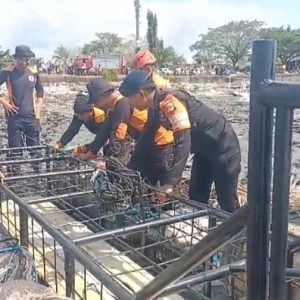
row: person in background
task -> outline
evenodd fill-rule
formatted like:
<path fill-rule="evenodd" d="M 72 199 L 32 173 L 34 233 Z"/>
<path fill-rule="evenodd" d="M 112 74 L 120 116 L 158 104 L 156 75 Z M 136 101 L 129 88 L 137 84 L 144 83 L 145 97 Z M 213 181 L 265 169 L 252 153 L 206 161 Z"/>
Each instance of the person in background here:
<path fill-rule="evenodd" d="M 240 171 L 241 154 L 238 139 L 232 127 L 224 117 L 185 91 L 162 89 L 157 88 L 146 72 L 140 70 L 131 72 L 124 80 L 120 87 L 120 93 L 129 98 L 132 106 L 140 110 L 150 109 L 148 123 L 137 144 L 128 165 L 134 169 L 143 172 L 143 162 L 140 158 L 140 153 L 152 160 L 152 164 L 162 165 L 163 167 L 157 178 L 161 185 L 158 197 L 160 201 L 164 202 L 169 198 L 165 195 L 173 193 L 173 187 L 180 181 L 190 151 L 194 154 L 189 195 L 191 199 L 204 203 L 208 203 L 212 185 L 214 181 L 218 199 L 221 209 L 233 213 L 239 206 L 237 191 L 238 178 Z M 159 146 L 155 144 L 155 132 L 160 126 L 172 132 L 174 136 L 170 155 L 167 159 L 158 155 Z"/>
<path fill-rule="evenodd" d="M 155 65 L 157 61 L 154 55 L 150 51 L 146 50 L 142 50 L 135 54 L 132 64 L 134 69 L 141 70 L 145 71 L 148 75 L 151 80 L 155 83 L 158 88 L 164 88 L 168 87 L 170 83 L 166 80 L 164 79 L 155 72 Z"/>
<path fill-rule="evenodd" d="M 40 144 L 40 133 L 41 131 L 40 120 L 43 102 L 44 92 L 43 86 L 36 68 L 30 66 L 30 61 L 35 55 L 27 45 L 20 45 L 15 48 L 15 53 L 13 56 L 15 60 L 14 65 L 4 69 L 0 73 L 0 85 L 6 83 L 7 92 L 8 96 L 7 99 L 2 95 L 0 95 L 0 102 L 4 108 L 7 122 L 8 138 L 8 146 L 11 148 L 24 146 L 23 136 L 27 146 L 35 146 Z M 21 154 L 15 151 L 11 151 L 10 156 L 17 156 Z"/>

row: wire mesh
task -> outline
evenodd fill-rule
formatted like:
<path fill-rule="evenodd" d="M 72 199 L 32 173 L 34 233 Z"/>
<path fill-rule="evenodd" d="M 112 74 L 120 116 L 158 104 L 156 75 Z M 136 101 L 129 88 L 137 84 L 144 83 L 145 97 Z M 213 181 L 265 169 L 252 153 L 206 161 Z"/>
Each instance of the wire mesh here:
<path fill-rule="evenodd" d="M 94 169 L 93 164 L 87 164 L 74 158 L 67 153 L 53 153 L 49 147 L 40 147 L 13 149 L 20 152 L 12 157 L 8 155 L 12 150 L 3 148 L 0 152 L 0 165 L 7 169 L 6 185 L 16 194 L 42 214 L 52 225 L 74 241 L 79 241 L 102 232 L 112 232 L 112 234 L 92 241 L 80 244 L 78 247 L 90 257 L 117 282 L 134 294 L 157 275 L 223 221 L 214 214 L 214 209 L 205 209 L 183 203 L 178 199 L 171 199 L 167 204 L 161 204 L 156 201 L 155 192 L 138 174 L 129 170 L 115 160 L 109 161 L 113 171 L 107 172 L 110 183 L 109 188 L 103 192 L 95 191 L 90 180 Z M 29 238 L 30 249 L 36 259 L 41 263 L 42 269 L 41 274 L 45 281 L 49 283 L 60 293 L 60 286 L 66 289 L 66 277 L 61 266 L 65 261 L 65 255 L 60 245 L 29 217 Z M 241 259 L 245 257 L 245 234 L 243 233 L 237 240 L 218 252 L 210 259 L 187 275 L 199 274 L 203 271 L 219 267 Z M 86 299 L 87 292 L 99 293 L 99 299 L 115 299 L 112 292 L 95 280 L 85 267 L 75 261 L 75 298 Z M 228 276 L 213 284 L 212 292 L 218 286 L 225 294 L 234 296 L 236 300 L 244 295 L 244 276 Z M 12 209 L 14 202 L 4 198 L 1 202 L 1 218 L 6 218 L 5 225 L 13 235 L 19 237 L 20 227 L 18 209 Z M 192 296 L 210 295 L 211 285 L 204 284 L 194 287 L 186 287 L 185 291 L 168 299 L 188 299 Z M 134 230 L 120 234 L 114 234 L 113 230 L 130 228 L 136 226 Z M 177 187 L 184 195 L 184 185 Z M 176 216 L 176 221 L 167 222 Z M 167 221 L 163 224 L 159 223 L 162 219 Z M 47 253 L 50 248 L 51 254 Z"/>

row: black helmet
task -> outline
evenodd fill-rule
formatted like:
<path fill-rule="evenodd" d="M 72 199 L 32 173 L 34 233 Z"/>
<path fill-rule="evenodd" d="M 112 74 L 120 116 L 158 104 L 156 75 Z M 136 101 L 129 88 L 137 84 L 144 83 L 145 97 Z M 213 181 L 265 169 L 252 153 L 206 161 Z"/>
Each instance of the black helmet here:
<path fill-rule="evenodd" d="M 74 110 L 75 114 L 79 114 L 91 111 L 93 108 L 93 104 L 89 102 L 89 97 L 87 94 L 83 93 L 79 93 L 76 97 L 74 104 Z"/>
<path fill-rule="evenodd" d="M 96 79 L 92 79 L 86 86 L 89 94 L 90 100 L 91 103 L 95 103 L 99 98 L 108 92 L 114 90 L 114 87 L 113 87 L 106 83 L 103 79 L 95 78 Z"/>

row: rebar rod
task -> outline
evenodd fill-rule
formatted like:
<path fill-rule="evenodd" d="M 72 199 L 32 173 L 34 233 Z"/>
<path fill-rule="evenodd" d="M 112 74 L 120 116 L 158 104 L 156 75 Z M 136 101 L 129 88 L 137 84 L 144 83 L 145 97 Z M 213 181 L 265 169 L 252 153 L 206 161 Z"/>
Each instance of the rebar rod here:
<path fill-rule="evenodd" d="M 199 274 L 187 277 L 174 284 L 167 287 L 162 293 L 158 295 L 155 299 L 160 299 L 176 293 L 176 294 L 188 288 L 192 287 L 196 285 L 206 283 L 204 282 L 209 282 L 220 279 L 235 273 L 244 273 L 246 270 L 246 260 L 241 260 L 224 266 L 211 270 L 199 273 Z M 300 278 L 300 268 L 286 268 L 286 278 Z"/>
<path fill-rule="evenodd" d="M 27 202 L 29 204 L 37 204 L 47 202 L 55 202 L 55 201 L 67 198 L 72 197 L 84 196 L 94 194 L 94 192 L 90 190 L 90 191 L 75 192 L 71 193 L 54 195 L 54 196 L 45 197 L 37 199 L 34 199 Z"/>
<path fill-rule="evenodd" d="M 150 300 L 154 298 L 159 294 L 170 284 L 182 277 L 194 267 L 202 263 L 223 246 L 231 242 L 244 228 L 247 222 L 248 206 L 246 205 L 241 208 L 234 214 L 213 230 L 207 234 L 204 238 L 194 245 L 174 263 L 160 273 L 156 278 L 143 288 L 136 294 L 136 300 Z"/>
<path fill-rule="evenodd" d="M 68 159 L 71 157 L 67 156 L 51 156 L 49 157 L 31 158 L 18 159 L 14 160 L 10 160 L 0 161 L 0 165 L 12 165 L 17 164 L 15 165 L 22 164 L 40 163 L 42 162 L 55 161 Z"/>
<path fill-rule="evenodd" d="M 88 236 L 79 238 L 72 241 L 77 245 L 81 245 L 92 242 L 102 240 L 113 237 L 120 236 L 141 231 L 152 228 L 152 227 L 172 224 L 178 222 L 189 220 L 195 218 L 197 218 L 208 215 L 206 210 L 201 210 L 203 211 L 198 211 L 190 213 L 184 215 L 180 215 L 168 218 L 165 218 L 144 223 L 111 230 L 108 230 L 104 232 L 97 233 L 93 235 Z"/>
<path fill-rule="evenodd" d="M 280 108 L 276 108 L 275 146 L 274 155 L 274 174 L 273 183 L 272 216 L 271 230 L 270 281 L 270 299 L 279 300 L 286 299 L 286 283 L 285 279 L 286 275 L 287 255 L 287 246 L 289 202 L 290 182 L 291 160 L 291 155 L 293 123 L 293 110 Z"/>
<path fill-rule="evenodd" d="M 4 180 L 7 182 L 16 181 L 29 179 L 46 178 L 55 176 L 66 175 L 67 175 L 86 174 L 91 173 L 95 170 L 93 169 L 81 169 L 83 170 L 78 170 L 62 171 L 50 172 L 46 173 L 34 174 L 20 176 L 16 176 L 8 177 Z"/>
<path fill-rule="evenodd" d="M 50 146 L 42 145 L 37 145 L 39 146 L 34 146 L 20 147 L 4 148 L 0 149 L 0 153 L 9 152 L 9 151 L 22 150 L 39 150 L 46 149 Z"/>
<path fill-rule="evenodd" d="M 31 217 L 60 244 L 60 245 L 71 253 L 77 261 L 85 267 L 95 278 L 101 282 L 116 295 L 119 299 L 130 300 L 134 299 L 132 295 L 122 286 L 113 279 L 103 269 L 100 265 L 96 264 L 93 260 L 88 257 L 86 253 L 72 242 L 68 237 L 48 223 L 44 217 L 28 204 L 17 195 L 10 190 L 6 185 L 2 185 L 1 188 L 3 192 Z"/>
<path fill-rule="evenodd" d="M 190 276 L 179 281 L 174 284 L 167 287 L 162 293 L 158 295 L 155 299 L 160 299 L 169 295 L 177 293 L 189 287 L 193 287 L 193 286 L 207 282 L 210 282 L 232 274 L 233 273 L 232 269 L 236 267 L 242 267 L 240 272 L 245 272 L 245 268 L 246 264 L 245 260 L 242 260 L 235 262 L 215 269 L 206 271 L 196 275 Z"/>

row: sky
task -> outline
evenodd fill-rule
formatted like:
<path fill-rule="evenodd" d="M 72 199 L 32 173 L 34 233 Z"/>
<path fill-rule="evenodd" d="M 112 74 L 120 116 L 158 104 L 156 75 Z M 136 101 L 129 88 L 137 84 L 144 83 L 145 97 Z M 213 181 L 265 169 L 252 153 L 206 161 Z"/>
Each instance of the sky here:
<path fill-rule="evenodd" d="M 16 44 L 28 44 L 39 57 L 51 58 L 54 49 L 61 44 L 68 47 L 78 47 L 94 39 L 96 32 L 114 32 L 122 36 L 128 36 L 135 33 L 135 21 L 133 0 L 5 0 L 0 0 L 0 44 L 4 50 L 9 48 L 13 51 Z M 189 58 L 193 55 L 189 50 L 189 46 L 198 40 L 198 34 L 207 32 L 208 28 L 219 26 L 233 20 L 251 20 L 255 19 L 263 21 L 270 26 L 290 25 L 294 27 L 300 27 L 300 20 L 299 16 L 300 6 L 300 0 L 170 0 L 141 0 L 141 35 L 145 35 L 147 27 L 146 13 L 148 8 L 158 15 L 158 36 L 164 39 L 166 45 L 171 45 L 180 53 Z"/>

